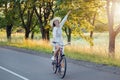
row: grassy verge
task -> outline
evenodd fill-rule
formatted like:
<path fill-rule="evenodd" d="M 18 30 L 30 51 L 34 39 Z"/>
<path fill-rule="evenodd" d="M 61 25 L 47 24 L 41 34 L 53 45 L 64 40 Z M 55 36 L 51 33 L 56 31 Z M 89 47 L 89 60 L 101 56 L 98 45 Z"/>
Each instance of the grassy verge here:
<path fill-rule="evenodd" d="M 100 53 L 95 52 L 89 50 L 91 49 L 83 49 L 79 47 L 75 48 L 77 47 L 70 45 L 72 46 L 69 46 L 65 48 L 65 53 L 67 57 L 74 59 L 87 61 L 94 62 L 100 64 L 104 64 L 114 66 L 120 67 L 120 59 L 116 59 L 108 58 L 108 57 L 104 55 L 100 55 L 102 54 Z M 12 46 L 20 48 L 28 49 L 36 51 L 40 51 L 41 53 L 41 51 L 46 53 L 51 54 L 52 49 L 52 45 L 51 47 L 50 43 L 44 41 L 26 40 L 28 41 L 24 40 L 21 42 L 13 42 L 15 41 L 11 42 L 0 42 L 0 45 L 5 46 Z"/>

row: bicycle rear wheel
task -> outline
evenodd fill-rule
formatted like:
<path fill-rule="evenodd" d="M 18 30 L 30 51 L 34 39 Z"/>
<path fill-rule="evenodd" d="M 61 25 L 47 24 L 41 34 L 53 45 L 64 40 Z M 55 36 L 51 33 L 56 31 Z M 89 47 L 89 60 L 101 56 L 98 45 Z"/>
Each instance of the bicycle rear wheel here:
<path fill-rule="evenodd" d="M 62 56 L 60 63 L 60 65 L 58 69 L 58 73 L 59 77 L 63 79 L 64 78 L 66 74 L 67 64 L 65 56 Z"/>

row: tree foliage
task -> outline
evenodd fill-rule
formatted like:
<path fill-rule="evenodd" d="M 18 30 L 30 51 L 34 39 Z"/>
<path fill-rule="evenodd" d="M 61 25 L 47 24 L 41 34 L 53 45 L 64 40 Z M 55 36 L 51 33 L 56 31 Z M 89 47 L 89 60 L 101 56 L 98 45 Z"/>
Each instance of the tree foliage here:
<path fill-rule="evenodd" d="M 39 25 L 39 29 L 42 35 L 43 40 L 44 39 L 48 39 L 49 41 L 49 32 L 51 27 L 49 25 L 49 21 L 55 16 L 59 16 L 63 18 L 70 9 L 72 12 L 69 17 L 67 22 L 66 23 L 64 28 L 62 29 L 65 31 L 68 38 L 68 40 L 69 42 L 71 38 L 71 34 L 78 35 L 88 41 L 92 45 L 93 45 L 92 38 L 89 36 L 87 35 L 86 37 L 85 33 L 88 32 L 94 31 L 95 24 L 94 26 L 94 24 L 96 17 L 94 16 L 98 15 L 99 11 L 99 10 L 103 4 L 102 5 L 102 0 L 0 0 L 1 1 L 2 1 L 2 4 L 5 4 L 6 1 L 11 5 L 7 11 L 8 13 L 4 14 L 6 15 L 6 20 L 9 20 L 4 22 L 6 22 L 11 23 L 18 26 L 22 26 L 25 30 L 25 34 L 26 38 L 29 38 L 29 33 L 37 30 L 34 30 L 35 26 L 35 25 Z M 0 19 L 3 20 L 5 19 Z"/>
<path fill-rule="evenodd" d="M 15 9 L 14 11 L 15 8 L 12 0 L 0 0 L 0 8 L 2 8 L 2 11 L 4 15 L 3 14 L 4 18 L 3 16 L 1 20 L 5 22 L 1 23 L 2 26 L 6 27 L 6 29 L 7 39 L 10 40 L 11 39 L 11 35 L 12 29 L 14 22 L 14 17 Z"/>
<path fill-rule="evenodd" d="M 59 5 L 58 3 L 57 9 L 59 9 L 56 13 L 56 15 L 60 15 L 62 17 L 66 14 L 68 10 L 71 10 L 72 12 L 69 18 L 67 23 L 65 24 L 70 26 L 70 29 L 72 29 L 72 33 L 76 35 L 77 34 L 79 34 L 79 36 L 86 40 L 91 44 L 89 45 L 93 45 L 92 39 L 93 40 L 90 36 L 83 35 L 85 34 L 83 33 L 94 31 L 95 25 L 94 26 L 96 18 L 96 17 L 99 13 L 100 7 L 101 9 L 104 4 L 100 1 L 102 0 L 64 0 L 66 1 L 62 0 L 59 0 Z"/>

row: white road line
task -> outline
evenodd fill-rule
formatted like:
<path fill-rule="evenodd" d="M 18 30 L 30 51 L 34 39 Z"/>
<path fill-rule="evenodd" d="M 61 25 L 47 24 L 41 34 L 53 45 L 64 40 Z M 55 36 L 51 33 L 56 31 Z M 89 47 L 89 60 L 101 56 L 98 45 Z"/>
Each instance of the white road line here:
<path fill-rule="evenodd" d="M 10 73 L 24 80 L 29 80 L 29 79 L 18 74 L 8 69 L 1 66 L 0 65 L 0 69 L 1 69 Z"/>

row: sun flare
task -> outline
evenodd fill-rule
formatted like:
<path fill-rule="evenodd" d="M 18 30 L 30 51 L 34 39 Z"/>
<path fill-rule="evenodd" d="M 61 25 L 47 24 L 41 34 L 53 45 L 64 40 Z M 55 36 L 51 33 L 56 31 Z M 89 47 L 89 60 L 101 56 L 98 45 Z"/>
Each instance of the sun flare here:
<path fill-rule="evenodd" d="M 120 23 L 120 4 L 118 2 L 115 7 L 115 21 L 116 23 Z"/>
<path fill-rule="evenodd" d="M 116 4 L 115 9 L 115 13 L 116 15 L 120 15 L 120 5 L 118 4 Z"/>

